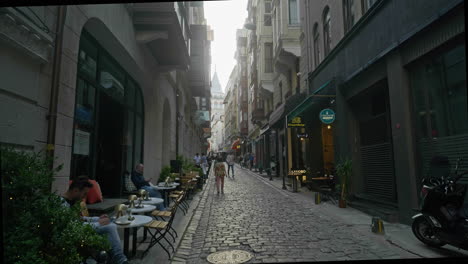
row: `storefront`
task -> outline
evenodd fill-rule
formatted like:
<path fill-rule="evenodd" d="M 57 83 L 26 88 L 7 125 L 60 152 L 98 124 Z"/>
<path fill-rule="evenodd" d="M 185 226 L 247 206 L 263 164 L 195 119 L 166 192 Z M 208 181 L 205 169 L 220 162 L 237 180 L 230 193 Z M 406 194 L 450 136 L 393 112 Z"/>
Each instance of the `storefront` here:
<path fill-rule="evenodd" d="M 124 183 L 124 173 L 132 171 L 135 165 L 143 161 L 143 144 L 144 110 L 142 94 L 138 85 L 120 65 L 105 50 L 89 33 L 83 31 L 80 41 L 76 93 L 72 154 L 71 161 L 71 178 L 81 175 L 86 175 L 100 183 L 103 196 L 116 197 L 121 194 Z"/>
<path fill-rule="evenodd" d="M 463 159 L 461 170 L 468 169 L 468 124 L 468 113 L 466 81 L 466 65 L 465 40 L 464 34 L 447 43 L 442 47 L 406 66 L 408 70 L 411 90 L 415 133 L 417 145 L 419 166 L 418 182 L 429 173 L 429 162 L 434 155 L 446 155 L 453 164 L 459 158 Z"/>
<path fill-rule="evenodd" d="M 306 170 L 308 177 L 322 176 L 332 173 L 335 167 L 335 157 L 334 130 L 336 117 L 334 109 L 335 105 L 335 80 L 330 80 L 324 84 L 303 101 L 293 110 L 287 116 L 288 130 L 291 149 L 288 156 L 290 164 L 289 169 L 300 170 Z M 305 176 L 300 178 L 301 183 L 308 180 Z"/>

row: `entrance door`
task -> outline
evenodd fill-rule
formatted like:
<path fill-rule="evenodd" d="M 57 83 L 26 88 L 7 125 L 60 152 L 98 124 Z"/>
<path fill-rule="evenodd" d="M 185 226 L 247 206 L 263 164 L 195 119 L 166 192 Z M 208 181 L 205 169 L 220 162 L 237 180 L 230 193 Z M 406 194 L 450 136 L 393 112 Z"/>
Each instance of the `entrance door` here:
<path fill-rule="evenodd" d="M 322 124 L 322 140 L 323 162 L 323 166 L 325 170 L 325 172 L 329 172 L 330 173 L 334 168 L 335 167 L 334 162 L 334 151 L 333 134 L 332 125 L 328 125 Z"/>
<path fill-rule="evenodd" d="M 388 89 L 385 85 L 383 88 L 373 92 L 367 98 L 367 104 L 370 108 L 365 119 L 361 119 L 359 123 L 361 148 L 360 148 L 362 164 L 362 170 L 366 185 L 365 192 L 369 195 L 376 198 L 390 202 L 397 202 L 397 197 L 396 190 L 393 155 L 393 150 L 391 134 L 390 112 L 388 94 Z"/>
<path fill-rule="evenodd" d="M 110 197 L 118 197 L 120 194 L 122 171 L 122 140 L 124 124 L 124 111 L 123 107 L 109 96 L 101 92 L 99 102 L 98 127 L 97 155 L 96 174 L 96 180 L 99 182 L 103 196 Z"/>

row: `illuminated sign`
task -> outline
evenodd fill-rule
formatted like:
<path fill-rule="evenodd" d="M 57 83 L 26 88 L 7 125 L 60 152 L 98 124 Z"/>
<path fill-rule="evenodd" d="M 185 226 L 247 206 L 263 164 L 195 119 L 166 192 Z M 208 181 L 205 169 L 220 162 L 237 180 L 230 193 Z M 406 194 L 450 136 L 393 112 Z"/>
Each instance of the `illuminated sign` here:
<path fill-rule="evenodd" d="M 302 121 L 301 117 L 297 116 L 292 119 L 290 123 L 288 123 L 288 127 L 305 127 L 305 125 Z"/>
<path fill-rule="evenodd" d="M 335 112 L 331 109 L 324 109 L 320 112 L 319 116 L 320 120 L 325 124 L 330 124 L 334 122 L 335 120 Z"/>
<path fill-rule="evenodd" d="M 298 133 L 297 136 L 299 138 L 308 138 L 309 137 L 307 133 Z"/>
<path fill-rule="evenodd" d="M 306 172 L 306 170 L 293 170 L 289 171 L 288 175 L 291 176 L 301 176 L 305 174 Z"/>

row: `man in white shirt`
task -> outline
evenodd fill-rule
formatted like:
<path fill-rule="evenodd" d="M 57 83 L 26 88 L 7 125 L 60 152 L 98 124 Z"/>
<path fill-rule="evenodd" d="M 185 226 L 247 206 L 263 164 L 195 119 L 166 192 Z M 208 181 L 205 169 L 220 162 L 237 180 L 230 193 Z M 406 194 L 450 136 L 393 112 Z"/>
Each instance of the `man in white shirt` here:
<path fill-rule="evenodd" d="M 234 156 L 231 152 L 227 157 L 226 161 L 228 165 L 228 177 L 229 175 L 230 169 L 232 169 L 232 178 L 234 178 Z"/>

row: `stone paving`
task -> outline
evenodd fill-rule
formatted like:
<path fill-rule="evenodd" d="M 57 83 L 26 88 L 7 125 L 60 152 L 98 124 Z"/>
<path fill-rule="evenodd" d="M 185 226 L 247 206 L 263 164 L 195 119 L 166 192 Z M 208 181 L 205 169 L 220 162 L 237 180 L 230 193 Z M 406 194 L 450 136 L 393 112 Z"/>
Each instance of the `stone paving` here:
<path fill-rule="evenodd" d="M 287 193 L 260 179 L 251 172 L 236 166 L 236 174 L 234 179 L 225 178 L 225 194 L 216 194 L 213 175 L 211 175 L 198 208 L 191 222 L 173 259 L 173 263 L 208 263 L 206 259 L 209 254 L 219 251 L 236 249 L 250 251 L 254 256 L 248 263 L 259 263 L 346 260 L 381 259 L 412 258 L 419 258 L 419 255 L 406 251 L 387 242 L 371 232 L 364 232 L 360 228 L 328 213 L 303 196 Z"/>

